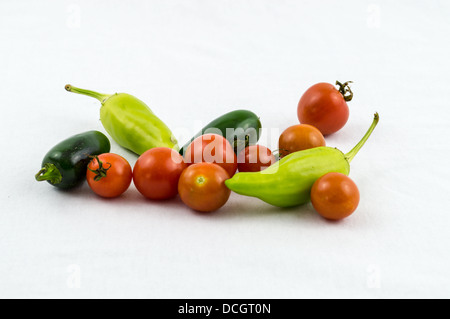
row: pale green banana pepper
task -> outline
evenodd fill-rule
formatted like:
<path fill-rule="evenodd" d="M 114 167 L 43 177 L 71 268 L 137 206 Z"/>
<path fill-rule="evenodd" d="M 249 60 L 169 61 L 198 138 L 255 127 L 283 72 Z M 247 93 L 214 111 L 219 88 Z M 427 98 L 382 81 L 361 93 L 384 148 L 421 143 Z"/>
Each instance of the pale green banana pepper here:
<path fill-rule="evenodd" d="M 171 131 L 151 110 L 146 104 L 135 97 L 125 93 L 116 93 L 111 95 L 98 93 L 93 91 L 77 88 L 67 84 L 65 88 L 67 91 L 81 94 L 96 98 L 101 102 L 100 117 L 102 124 L 108 133 L 119 145 L 140 155 L 151 148 L 158 147 L 166 147 L 179 150 L 177 142 Z"/>
<path fill-rule="evenodd" d="M 377 124 L 379 119 L 378 113 L 375 113 L 373 122 L 367 132 L 361 140 L 349 153 L 345 154 L 336 148 L 326 147 L 319 147 L 292 153 L 282 159 L 261 172 L 243 173 L 237 173 L 232 178 L 225 181 L 227 187 L 238 194 L 255 197 L 275 206 L 282 207 L 289 207 L 304 204 L 310 200 L 310 192 L 313 185 L 316 180 L 325 174 L 332 172 L 336 172 L 348 175 L 350 171 L 350 165 L 348 165 L 369 137 Z"/>

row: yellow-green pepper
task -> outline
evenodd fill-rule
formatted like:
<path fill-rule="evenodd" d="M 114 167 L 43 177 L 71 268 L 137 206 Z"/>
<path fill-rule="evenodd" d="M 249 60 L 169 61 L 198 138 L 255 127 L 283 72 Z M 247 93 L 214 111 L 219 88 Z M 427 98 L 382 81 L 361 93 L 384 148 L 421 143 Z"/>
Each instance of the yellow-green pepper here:
<path fill-rule="evenodd" d="M 358 144 L 349 152 L 346 155 L 336 148 L 326 147 L 319 147 L 292 153 L 282 159 L 261 172 L 246 173 L 237 173 L 232 178 L 225 181 L 226 186 L 233 191 L 239 194 L 255 197 L 275 206 L 282 207 L 288 207 L 303 204 L 310 200 L 310 191 L 315 181 L 322 176 L 330 172 L 337 172 L 348 175 L 350 171 L 350 162 L 369 137 L 377 124 L 379 119 L 378 113 L 375 113 L 373 122 L 367 132 Z"/>
<path fill-rule="evenodd" d="M 102 124 L 108 133 L 119 145 L 140 155 L 149 149 L 156 147 L 165 147 L 172 148 L 178 151 L 179 149 L 177 141 L 170 130 L 151 110 L 146 104 L 135 97 L 125 93 L 116 93 L 111 95 L 98 93 L 93 91 L 77 88 L 66 84 L 65 88 L 67 91 L 81 94 L 96 98 L 101 102 L 100 117 Z"/>

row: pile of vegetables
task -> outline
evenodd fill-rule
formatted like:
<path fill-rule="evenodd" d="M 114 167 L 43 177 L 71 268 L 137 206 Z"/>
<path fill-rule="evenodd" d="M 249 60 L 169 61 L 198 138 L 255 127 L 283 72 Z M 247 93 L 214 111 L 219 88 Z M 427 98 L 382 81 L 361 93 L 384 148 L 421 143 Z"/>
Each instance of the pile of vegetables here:
<path fill-rule="evenodd" d="M 280 135 L 278 149 L 275 153 L 265 146 L 258 144 L 261 131 L 261 122 L 257 115 L 248 110 L 238 110 L 227 113 L 210 122 L 180 149 L 171 131 L 150 109 L 144 102 L 129 94 L 119 93 L 109 95 L 65 85 L 67 91 L 85 95 L 98 99 L 101 103 L 100 118 L 107 133 L 121 146 L 139 155 L 133 169 L 126 159 L 119 155 L 110 153 L 110 141 L 102 132 L 90 131 L 75 135 L 54 146 L 44 157 L 41 168 L 34 178 L 39 181 L 46 181 L 59 189 L 70 189 L 80 185 L 85 179 L 94 193 L 105 198 L 118 197 L 128 189 L 132 181 L 139 192 L 145 197 L 152 200 L 167 200 L 179 196 L 186 205 L 199 212 L 213 212 L 226 204 L 232 191 L 239 194 L 258 198 L 274 206 L 289 207 L 301 205 L 311 201 L 314 208 L 322 217 L 335 220 L 347 217 L 355 211 L 359 203 L 359 191 L 355 183 L 349 178 L 350 162 L 368 139 L 378 122 L 379 116 L 375 113 L 373 123 L 363 137 L 352 150 L 345 154 L 336 148 L 326 146 L 325 136 L 335 133 L 344 127 L 349 117 L 349 109 L 347 103 L 354 97 L 348 83 L 336 82 L 337 88 L 329 83 L 318 83 L 307 90 L 302 96 L 297 107 L 297 115 L 300 123 L 289 127 Z"/>

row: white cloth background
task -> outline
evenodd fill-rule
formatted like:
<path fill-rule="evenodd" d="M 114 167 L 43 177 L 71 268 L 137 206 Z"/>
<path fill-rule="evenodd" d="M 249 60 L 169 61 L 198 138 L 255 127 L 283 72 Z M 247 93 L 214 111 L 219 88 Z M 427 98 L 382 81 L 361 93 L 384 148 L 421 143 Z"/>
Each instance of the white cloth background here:
<path fill-rule="evenodd" d="M 450 297 L 449 133 L 450 5 L 448 1 L 215 1 L 20 1 L 4 0 L 0 2 L 1 187 L 0 198 L 0 297 L 79 298 L 85 297 L 214 298 L 313 298 L 317 297 L 380 298 Z M 99 118 L 99 102 L 64 91 L 65 83 L 106 93 L 126 92 L 141 98 L 175 131 L 181 144 L 209 120 L 237 108 L 249 108 L 259 115 L 264 127 L 283 129 L 297 123 L 296 110 L 299 98 L 312 83 L 354 80 L 349 122 L 343 130 L 327 139 L 327 144 L 347 152 L 365 133 L 376 110 L 381 115 L 378 128 L 351 164 L 351 177 L 357 184 L 361 194 L 360 206 L 353 216 L 335 224 L 318 217 L 311 205 L 282 211 L 258 200 L 233 194 L 225 207 L 211 215 L 199 215 L 186 208 L 180 200 L 158 203 L 144 200 L 133 186 L 121 198 L 106 201 L 95 196 L 86 185 L 72 192 L 60 192 L 45 183 L 34 182 L 34 177 L 47 150 L 59 141 L 77 133 L 93 129 L 104 131 Z M 134 164 L 137 158 L 113 142 L 112 149 Z M 276 143 L 265 134 L 266 145 L 276 149 Z"/>

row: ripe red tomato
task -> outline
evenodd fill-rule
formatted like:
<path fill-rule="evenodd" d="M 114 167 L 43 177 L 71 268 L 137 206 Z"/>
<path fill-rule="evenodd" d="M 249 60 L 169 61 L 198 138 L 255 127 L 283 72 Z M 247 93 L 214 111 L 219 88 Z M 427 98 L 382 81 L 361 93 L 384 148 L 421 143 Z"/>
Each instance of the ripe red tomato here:
<path fill-rule="evenodd" d="M 139 192 L 144 196 L 150 199 L 157 200 L 163 200 L 175 197 L 178 192 L 178 181 L 182 172 L 187 166 L 184 162 L 182 156 L 173 149 L 162 147 L 153 148 L 143 153 L 138 159 L 134 167 L 133 174 L 134 183 Z"/>
<path fill-rule="evenodd" d="M 94 157 L 89 164 L 86 175 L 88 184 L 93 191 L 98 195 L 107 198 L 117 197 L 123 193 L 128 189 L 132 179 L 132 172 L 131 167 L 127 160 L 117 154 L 109 153 L 105 153 Z"/>
<path fill-rule="evenodd" d="M 260 145 L 252 145 L 247 147 L 239 153 L 238 157 L 238 168 L 239 172 L 256 172 L 261 171 L 273 164 L 276 160 L 275 156 L 272 153 L 267 147 Z"/>
<path fill-rule="evenodd" d="M 217 134 L 206 134 L 196 138 L 188 147 L 184 156 L 185 162 L 189 164 L 205 162 L 210 163 L 214 163 L 225 169 L 231 177 L 235 174 L 237 167 L 237 158 L 232 146 L 225 138 Z"/>
<path fill-rule="evenodd" d="M 223 206 L 227 201 L 231 192 L 226 186 L 224 182 L 231 177 L 229 175 L 220 165 L 204 162 L 191 165 L 182 172 L 178 185 L 178 191 L 183 202 L 192 209 L 202 212 L 211 212 L 216 210 Z"/>
<path fill-rule="evenodd" d="M 349 109 L 346 101 L 351 101 L 353 94 L 348 85 L 349 82 L 342 84 L 335 82 L 340 85 L 339 91 L 332 84 L 326 83 L 319 83 L 312 86 L 304 93 L 299 102 L 297 112 L 300 123 L 313 125 L 321 131 L 323 135 L 328 135 L 338 131 L 346 124 L 349 116 Z"/>
<path fill-rule="evenodd" d="M 325 140 L 322 134 L 318 129 L 313 126 L 305 124 L 299 124 L 287 128 L 280 136 L 279 141 L 279 151 L 281 158 L 291 153 L 299 151 L 316 147 L 325 146 L 326 144 Z"/>
<path fill-rule="evenodd" d="M 346 175 L 339 173 L 328 173 L 319 178 L 313 185 L 311 192 L 311 201 L 316 211 L 322 216 L 328 219 L 337 220 L 347 217 L 355 211 L 359 203 L 360 196 L 359 191 L 355 183 Z"/>

